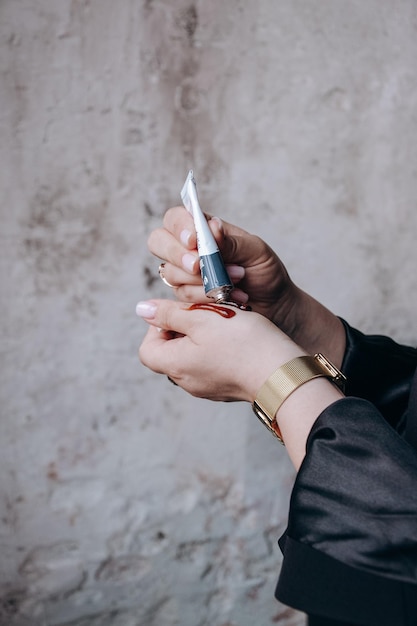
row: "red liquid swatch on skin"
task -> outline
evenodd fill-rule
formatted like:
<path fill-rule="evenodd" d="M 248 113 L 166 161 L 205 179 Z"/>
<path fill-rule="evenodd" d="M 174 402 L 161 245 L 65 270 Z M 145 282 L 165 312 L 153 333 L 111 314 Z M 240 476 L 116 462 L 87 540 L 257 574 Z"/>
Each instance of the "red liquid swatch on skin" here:
<path fill-rule="evenodd" d="M 202 303 L 200 304 L 192 304 L 188 310 L 194 310 L 198 309 L 207 310 L 215 312 L 221 316 L 225 318 L 230 318 L 236 315 L 236 312 L 233 310 L 219 305 L 207 303 Z"/>

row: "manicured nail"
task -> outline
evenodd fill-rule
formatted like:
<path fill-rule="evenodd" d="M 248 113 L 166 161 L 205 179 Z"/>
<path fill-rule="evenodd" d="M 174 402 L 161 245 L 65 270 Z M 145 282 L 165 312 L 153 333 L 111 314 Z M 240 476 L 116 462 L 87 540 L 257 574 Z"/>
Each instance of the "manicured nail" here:
<path fill-rule="evenodd" d="M 194 255 L 187 253 L 183 255 L 182 260 L 183 266 L 188 272 L 193 273 L 194 271 L 195 264 L 197 257 Z"/>
<path fill-rule="evenodd" d="M 221 232 L 223 231 L 223 224 L 222 220 L 218 217 L 214 216 L 215 217 L 212 217 L 210 221 L 215 221 L 217 223 L 218 227 Z"/>
<path fill-rule="evenodd" d="M 157 308 L 156 305 L 151 302 L 147 301 L 142 301 L 137 304 L 136 309 L 136 314 L 140 317 L 147 319 L 154 319 Z"/>
<path fill-rule="evenodd" d="M 234 289 L 232 292 L 232 300 L 235 301 L 240 304 L 246 304 L 249 300 L 249 295 L 245 292 L 239 289 Z"/>
<path fill-rule="evenodd" d="M 245 268 L 241 266 L 235 265 L 228 265 L 227 267 L 227 271 L 229 275 L 232 280 L 237 282 L 242 279 L 245 275 Z"/>
<path fill-rule="evenodd" d="M 192 235 L 192 234 L 189 230 L 185 229 L 181 232 L 180 237 L 180 239 L 184 246 L 189 247 L 190 243 L 190 239 Z"/>

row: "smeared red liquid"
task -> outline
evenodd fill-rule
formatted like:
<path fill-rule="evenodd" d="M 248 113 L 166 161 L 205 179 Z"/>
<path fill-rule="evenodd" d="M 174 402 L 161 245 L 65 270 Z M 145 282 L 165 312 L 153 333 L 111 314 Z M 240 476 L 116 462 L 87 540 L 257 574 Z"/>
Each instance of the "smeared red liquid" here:
<path fill-rule="evenodd" d="M 219 305 L 207 303 L 199 303 L 201 304 L 196 303 L 191 305 L 188 310 L 193 310 L 198 309 L 207 310 L 215 312 L 221 316 L 225 318 L 230 318 L 236 315 L 236 312 L 232 309 Z"/>

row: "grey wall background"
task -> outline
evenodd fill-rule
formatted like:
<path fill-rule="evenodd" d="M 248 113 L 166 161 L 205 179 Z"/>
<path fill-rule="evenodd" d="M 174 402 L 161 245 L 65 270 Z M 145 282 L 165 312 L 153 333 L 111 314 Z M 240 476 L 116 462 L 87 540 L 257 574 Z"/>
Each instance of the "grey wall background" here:
<path fill-rule="evenodd" d="M 179 191 L 189 167 L 194 167 L 204 208 L 261 235 L 280 253 L 294 279 L 338 313 L 365 331 L 389 333 L 399 341 L 415 343 L 417 296 L 416 250 L 417 140 L 417 5 L 413 0 L 228 1 L 108 0 L 2 0 L 0 4 L 1 254 L 2 333 L 1 337 L 0 620 L 2 625 L 153 626 L 243 626 L 278 623 L 293 626 L 303 623 L 303 617 L 272 599 L 281 557 L 276 542 L 285 525 L 293 472 L 284 452 L 258 423 L 247 405 L 217 405 L 191 398 L 139 365 L 136 354 L 146 326 L 133 314 L 137 299 L 170 294 L 157 277 L 158 261 L 148 254 L 145 241 L 168 207 L 179 202 Z"/>

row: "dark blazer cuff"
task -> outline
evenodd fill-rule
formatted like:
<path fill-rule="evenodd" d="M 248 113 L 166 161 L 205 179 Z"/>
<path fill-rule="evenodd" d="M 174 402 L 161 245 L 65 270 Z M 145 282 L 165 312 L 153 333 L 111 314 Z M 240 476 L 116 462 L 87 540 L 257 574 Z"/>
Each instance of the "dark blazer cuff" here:
<path fill-rule="evenodd" d="M 279 543 L 284 556 L 281 572 L 275 594 L 280 602 L 311 615 L 322 616 L 331 619 L 340 620 L 344 623 L 377 626 L 409 625 L 417 623 L 417 585 L 375 575 L 347 565 L 307 545 L 294 540 L 284 534 Z"/>

